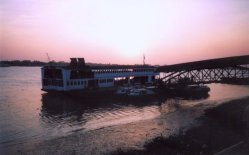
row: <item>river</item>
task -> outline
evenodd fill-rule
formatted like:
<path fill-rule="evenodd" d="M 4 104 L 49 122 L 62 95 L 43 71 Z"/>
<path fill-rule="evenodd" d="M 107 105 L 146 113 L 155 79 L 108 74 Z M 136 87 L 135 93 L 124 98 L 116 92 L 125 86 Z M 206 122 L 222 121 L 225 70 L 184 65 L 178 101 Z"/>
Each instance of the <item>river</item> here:
<path fill-rule="evenodd" d="M 209 97 L 197 100 L 188 100 L 180 98 L 168 98 L 157 100 L 112 100 L 105 98 L 98 100 L 89 100 L 62 95 L 49 95 L 41 90 L 41 74 L 40 67 L 2 67 L 0 70 L 0 151 L 8 152 L 15 151 L 21 151 L 25 152 L 33 149 L 36 144 L 45 145 L 44 142 L 54 141 L 61 138 L 67 141 L 71 137 L 78 140 L 81 147 L 79 150 L 84 154 L 99 154 L 112 152 L 119 148 L 132 148 L 141 149 L 145 143 L 158 136 L 168 136 L 199 123 L 196 118 L 200 117 L 205 109 L 216 106 L 224 101 L 249 96 L 249 86 L 220 84 L 211 84 L 207 85 L 212 89 L 209 93 Z M 70 146 L 77 147 L 76 143 Z M 57 147 L 56 143 L 54 149 L 58 149 Z"/>

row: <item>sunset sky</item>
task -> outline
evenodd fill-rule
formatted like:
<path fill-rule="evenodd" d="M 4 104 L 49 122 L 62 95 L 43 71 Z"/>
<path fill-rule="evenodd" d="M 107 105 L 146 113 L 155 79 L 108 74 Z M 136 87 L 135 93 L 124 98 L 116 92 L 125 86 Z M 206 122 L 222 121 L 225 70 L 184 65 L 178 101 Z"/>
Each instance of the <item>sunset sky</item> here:
<path fill-rule="evenodd" d="M 178 0 L 111 0 L 0 0 L 0 54 L 1 60 L 13 60 L 18 59 L 23 60 L 25 59 L 47 61 L 46 53 L 48 53 L 51 59 L 58 61 L 69 61 L 69 57 L 84 57 L 87 62 L 102 63 L 135 64 L 142 63 L 144 53 L 146 58 L 146 63 L 155 64 L 171 64 L 190 61 L 239 55 L 249 55 L 249 0 Z"/>

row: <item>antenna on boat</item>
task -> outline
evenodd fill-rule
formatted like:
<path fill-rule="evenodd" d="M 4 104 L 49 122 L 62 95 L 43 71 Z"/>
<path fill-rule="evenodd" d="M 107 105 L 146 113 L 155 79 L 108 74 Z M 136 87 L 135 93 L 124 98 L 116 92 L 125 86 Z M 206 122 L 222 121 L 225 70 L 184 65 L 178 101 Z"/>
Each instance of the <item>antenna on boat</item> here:
<path fill-rule="evenodd" d="M 145 65 L 145 54 L 143 54 L 143 65 Z"/>
<path fill-rule="evenodd" d="M 49 62 L 50 62 L 50 58 L 48 54 L 49 53 L 46 53 L 48 61 Z"/>
<path fill-rule="evenodd" d="M 48 53 L 46 53 L 48 61 L 48 64 L 51 65 L 51 61 L 49 56 Z"/>

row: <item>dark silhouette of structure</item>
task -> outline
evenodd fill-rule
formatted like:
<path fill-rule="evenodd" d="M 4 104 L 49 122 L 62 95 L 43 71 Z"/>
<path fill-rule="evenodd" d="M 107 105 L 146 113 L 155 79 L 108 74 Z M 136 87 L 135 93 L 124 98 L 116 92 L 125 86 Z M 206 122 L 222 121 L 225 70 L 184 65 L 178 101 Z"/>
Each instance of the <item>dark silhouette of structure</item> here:
<path fill-rule="evenodd" d="M 171 85 L 180 84 L 177 82 L 181 82 L 187 84 L 211 83 L 215 82 L 236 83 L 243 83 L 249 84 L 249 55 L 244 55 L 246 56 L 239 56 L 222 58 L 214 59 L 199 61 L 184 63 L 171 65 L 167 65 L 158 67 L 156 71 L 162 73 L 161 80 L 162 81 L 164 85 Z"/>

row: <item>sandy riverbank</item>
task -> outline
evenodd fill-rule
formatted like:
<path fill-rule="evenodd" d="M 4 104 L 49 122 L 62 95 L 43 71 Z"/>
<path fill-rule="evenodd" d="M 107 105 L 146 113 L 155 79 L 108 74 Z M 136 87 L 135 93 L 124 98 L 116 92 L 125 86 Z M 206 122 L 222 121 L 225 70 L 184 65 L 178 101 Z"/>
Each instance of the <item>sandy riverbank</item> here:
<path fill-rule="evenodd" d="M 134 150 L 124 151 L 120 149 L 113 153 L 115 155 L 138 155 L 143 154 L 147 155 L 182 154 L 187 154 L 191 155 L 196 154 L 213 154 L 217 153 L 224 154 L 234 153 L 239 154 L 249 154 L 248 135 L 249 130 L 248 126 L 249 122 L 249 97 L 240 99 L 234 100 L 224 103 L 219 106 L 205 111 L 205 115 L 200 118 L 202 123 L 198 126 L 190 129 L 184 133 L 182 133 L 168 137 L 168 138 L 159 137 L 144 145 L 145 150 Z M 233 148 L 230 147 L 237 144 L 243 144 Z"/>

